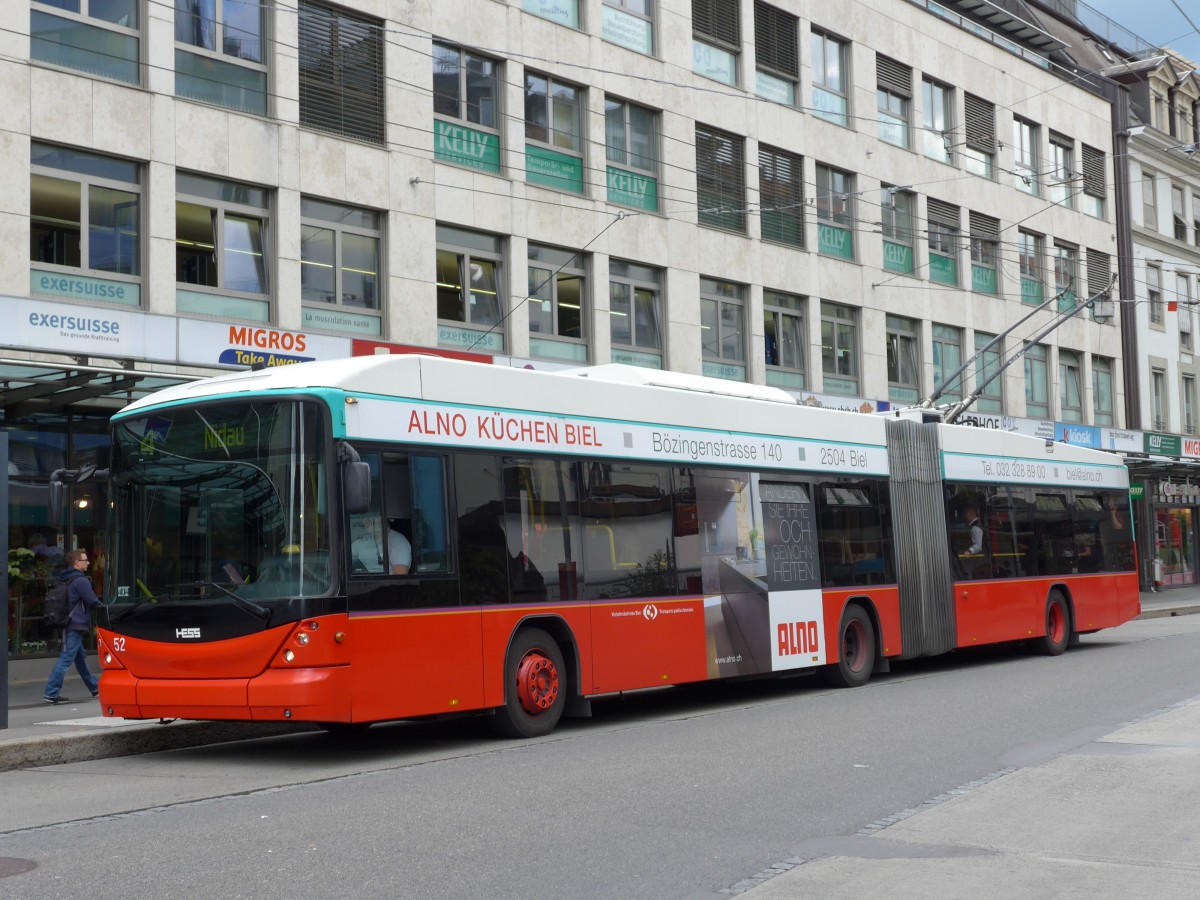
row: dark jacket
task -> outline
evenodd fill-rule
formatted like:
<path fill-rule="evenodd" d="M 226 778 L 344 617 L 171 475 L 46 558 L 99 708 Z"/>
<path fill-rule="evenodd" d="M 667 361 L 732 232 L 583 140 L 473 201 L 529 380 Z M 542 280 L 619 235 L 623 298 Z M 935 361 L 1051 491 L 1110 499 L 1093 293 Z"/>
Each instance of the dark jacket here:
<path fill-rule="evenodd" d="M 59 576 L 59 581 L 68 583 L 70 618 L 67 629 L 72 631 L 89 632 L 92 626 L 91 610 L 100 603 L 91 586 L 90 580 L 83 573 L 76 569 L 68 569 Z"/>

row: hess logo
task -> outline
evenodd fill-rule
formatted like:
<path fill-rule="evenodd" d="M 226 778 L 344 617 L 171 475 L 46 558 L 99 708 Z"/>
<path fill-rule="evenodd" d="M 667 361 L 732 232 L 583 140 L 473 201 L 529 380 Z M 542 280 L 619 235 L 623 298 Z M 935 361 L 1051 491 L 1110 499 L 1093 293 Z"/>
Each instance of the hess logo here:
<path fill-rule="evenodd" d="M 653 604 L 647 604 L 643 607 L 642 614 L 646 620 L 651 621 L 655 620 L 658 615 L 657 607 Z"/>
<path fill-rule="evenodd" d="M 177 639 L 199 639 L 201 636 L 201 630 L 197 627 L 187 627 L 185 628 L 177 628 L 175 631 L 175 635 Z"/>

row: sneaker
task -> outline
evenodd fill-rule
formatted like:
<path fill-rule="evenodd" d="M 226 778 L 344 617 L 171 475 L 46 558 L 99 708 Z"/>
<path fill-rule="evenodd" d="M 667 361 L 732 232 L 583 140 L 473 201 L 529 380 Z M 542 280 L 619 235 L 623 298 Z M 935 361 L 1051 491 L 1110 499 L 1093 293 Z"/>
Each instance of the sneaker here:
<path fill-rule="evenodd" d="M 69 698 L 60 695 L 55 697 L 44 697 L 43 701 L 52 704 L 70 703 Z"/>
<path fill-rule="evenodd" d="M 94 698 L 98 697 L 99 691 L 98 689 L 91 691 L 91 696 Z"/>

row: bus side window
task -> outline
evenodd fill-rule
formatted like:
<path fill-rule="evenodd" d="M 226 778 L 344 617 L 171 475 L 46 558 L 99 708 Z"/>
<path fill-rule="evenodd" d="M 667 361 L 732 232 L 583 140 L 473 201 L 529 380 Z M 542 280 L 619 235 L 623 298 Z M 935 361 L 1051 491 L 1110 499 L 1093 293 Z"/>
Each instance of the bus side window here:
<path fill-rule="evenodd" d="M 418 573 L 447 571 L 449 566 L 445 463 L 442 457 L 413 455 L 411 459 L 412 491 L 412 543 L 414 571 Z"/>

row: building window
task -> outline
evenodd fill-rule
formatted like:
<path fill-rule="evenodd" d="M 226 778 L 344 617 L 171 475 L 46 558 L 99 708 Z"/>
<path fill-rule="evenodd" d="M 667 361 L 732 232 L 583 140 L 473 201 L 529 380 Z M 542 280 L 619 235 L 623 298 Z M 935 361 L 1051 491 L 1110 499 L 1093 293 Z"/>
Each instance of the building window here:
<path fill-rule="evenodd" d="M 1066 208 L 1074 208 L 1075 204 L 1074 198 L 1078 188 L 1075 183 L 1077 178 L 1074 168 L 1074 160 L 1073 141 L 1069 138 L 1052 132 L 1050 136 L 1051 170 L 1049 175 L 1047 195 L 1050 201 Z"/>
<path fill-rule="evenodd" d="M 268 5 L 264 3 L 227 3 L 220 0 L 175 0 L 175 89 L 177 95 L 259 115 L 267 115 L 267 72 L 264 42 L 264 24 Z"/>
<path fill-rule="evenodd" d="M 989 179 L 995 176 L 994 164 L 996 148 L 995 107 L 992 103 L 969 94 L 964 94 L 965 136 L 965 145 L 962 150 L 964 168 L 969 172 Z"/>
<path fill-rule="evenodd" d="M 812 103 L 814 114 L 836 124 L 847 126 L 849 121 L 849 77 L 847 69 L 847 44 L 838 39 L 814 30 L 811 35 L 812 59 Z"/>
<path fill-rule="evenodd" d="M 998 282 L 998 271 L 1000 224 L 998 219 L 971 210 L 969 213 L 972 268 L 971 276 L 972 290 L 980 293 L 997 294 L 999 289 Z"/>
<path fill-rule="evenodd" d="M 607 198 L 609 202 L 650 211 L 657 211 L 659 207 L 657 169 L 658 141 L 658 114 L 650 109 L 611 97 L 605 97 L 605 121 Z"/>
<path fill-rule="evenodd" d="M 1094 424 L 1101 426 L 1112 426 L 1114 422 L 1114 407 L 1113 374 L 1112 360 L 1105 357 L 1093 356 L 1092 362 L 1093 418 Z"/>
<path fill-rule="evenodd" d="M 1192 215 L 1193 239 L 1196 246 L 1200 247 L 1200 190 L 1193 189 L 1192 196 Z"/>
<path fill-rule="evenodd" d="M 941 284 L 958 285 L 959 280 L 957 267 L 960 235 L 960 211 L 958 207 L 929 197 L 927 201 L 928 216 L 929 272 L 930 280 Z"/>
<path fill-rule="evenodd" d="M 1111 257 L 1107 254 L 1100 251 L 1089 249 L 1087 251 L 1087 263 L 1088 291 L 1089 295 L 1095 295 L 1109 290 L 1112 282 L 1111 265 Z"/>
<path fill-rule="evenodd" d="M 738 82 L 737 66 L 741 48 L 739 0 L 692 0 L 693 50 L 693 72 L 735 87 Z"/>
<path fill-rule="evenodd" d="M 805 247 L 803 164 L 801 157 L 760 143 L 759 148 L 759 181 L 762 239 L 800 247 Z"/>
<path fill-rule="evenodd" d="M 140 84 L 140 0 L 34 0 L 30 6 L 30 57 L 38 61 L 132 84 Z"/>
<path fill-rule="evenodd" d="M 1141 176 L 1143 211 L 1143 228 L 1158 231 L 1156 193 L 1156 181 L 1154 173 L 1143 171 Z"/>
<path fill-rule="evenodd" d="M 890 400 L 915 404 L 920 398 L 920 341 L 919 322 L 889 314 L 886 318 L 887 337 L 887 368 Z"/>
<path fill-rule="evenodd" d="M 1152 408 L 1152 420 L 1151 427 L 1157 431 L 1165 431 L 1167 426 L 1165 415 L 1166 405 L 1166 376 L 1165 371 L 1155 368 L 1152 372 L 1151 394 Z"/>
<path fill-rule="evenodd" d="M 932 330 L 932 359 L 934 383 L 934 389 L 942 389 L 941 400 L 947 402 L 961 400 L 963 391 L 962 375 L 956 375 L 962 364 L 962 331 L 958 328 L 934 323 Z M 953 377 L 953 382 L 947 381 Z"/>
<path fill-rule="evenodd" d="M 876 60 L 877 80 L 877 107 L 878 135 L 881 140 L 907 149 L 910 143 L 909 128 L 912 91 L 912 68 L 877 54 Z"/>
<path fill-rule="evenodd" d="M 1001 354 L 1003 350 L 1003 342 L 998 342 L 996 346 L 984 350 L 997 336 L 976 331 L 974 344 L 976 353 L 975 372 L 975 390 L 979 390 L 979 385 L 985 385 L 975 405 L 980 412 L 998 414 L 1003 412 L 1003 378 L 999 375 L 1001 371 Z"/>
<path fill-rule="evenodd" d="M 582 120 L 583 90 L 535 72 L 526 71 L 525 88 L 526 180 L 532 183 L 581 194 L 584 189 Z"/>
<path fill-rule="evenodd" d="M 702 225 L 745 234 L 745 194 L 744 137 L 696 124 L 696 151 L 698 222 Z"/>
<path fill-rule="evenodd" d="M 1061 313 L 1075 309 L 1080 288 L 1078 273 L 1078 248 L 1061 242 L 1054 242 L 1054 259 L 1055 291 L 1058 296 L 1057 308 Z"/>
<path fill-rule="evenodd" d="M 1021 302 L 1032 305 L 1040 305 L 1044 300 L 1044 278 L 1043 273 L 1044 237 L 1019 229 L 1017 241 L 1021 281 Z"/>
<path fill-rule="evenodd" d="M 382 281 L 380 270 L 382 255 L 382 213 L 306 197 L 301 199 L 301 300 L 312 307 L 303 309 L 304 326 L 376 336 L 381 335 Z"/>
<path fill-rule="evenodd" d="M 33 292 L 84 300 L 93 299 L 133 306 L 141 304 L 140 270 L 142 189 L 140 168 L 137 163 L 33 142 L 31 149 L 30 204 L 30 255 Z M 86 277 L 67 280 L 43 277 L 38 272 L 64 272 Z"/>
<path fill-rule="evenodd" d="M 700 277 L 700 292 L 702 359 L 703 375 L 741 381 L 746 379 L 746 349 L 744 288 L 737 284 Z"/>
<path fill-rule="evenodd" d="M 1180 349 L 1189 353 L 1193 351 L 1192 326 L 1192 305 L 1190 293 L 1190 279 L 1184 275 L 1177 275 L 1176 292 L 1178 309 L 1177 314 L 1177 322 L 1180 338 Z"/>
<path fill-rule="evenodd" d="M 458 47 L 433 43 L 433 97 L 435 153 L 437 160 L 496 173 L 501 171 L 499 130 L 500 100 L 500 64 L 492 59 Z"/>
<path fill-rule="evenodd" d="M 262 321 L 269 321 L 270 220 L 268 191 L 264 188 L 184 173 L 176 173 L 176 258 L 177 308 L 179 312 Z"/>
<path fill-rule="evenodd" d="M 1164 314 L 1161 290 L 1161 270 L 1158 266 L 1146 265 L 1146 278 L 1148 309 L 1149 320 L 1151 324 L 1162 326 L 1164 322 Z"/>
<path fill-rule="evenodd" d="M 603 19 L 601 36 L 605 40 L 631 50 L 647 55 L 653 55 L 655 50 L 654 35 L 654 0 L 603 0 Z"/>
<path fill-rule="evenodd" d="M 376 143 L 384 143 L 386 128 L 383 61 L 384 22 L 337 7 L 301 0 L 298 10 L 300 125 Z"/>
<path fill-rule="evenodd" d="M 880 200 L 883 242 L 883 265 L 886 270 L 906 274 L 914 273 L 914 247 L 915 237 L 913 224 L 914 194 L 895 187 L 883 187 Z"/>
<path fill-rule="evenodd" d="M 1017 189 L 1035 195 L 1039 193 L 1039 180 L 1038 126 L 1030 122 L 1014 117 L 1014 163 Z"/>
<path fill-rule="evenodd" d="M 1185 213 L 1185 195 L 1182 187 L 1172 185 L 1172 207 L 1174 239 L 1187 242 L 1187 223 Z"/>
<path fill-rule="evenodd" d="M 854 260 L 854 174 L 818 164 L 816 168 L 816 200 L 818 223 L 818 249 L 821 254 L 849 260 Z"/>
<path fill-rule="evenodd" d="M 1060 413 L 1062 421 L 1072 423 L 1083 423 L 1083 414 L 1082 372 L 1079 354 L 1075 351 L 1059 350 L 1059 359 Z"/>
<path fill-rule="evenodd" d="M 923 95 L 923 152 L 929 158 L 946 163 L 953 163 L 953 89 L 926 77 L 922 83 Z"/>
<path fill-rule="evenodd" d="M 791 106 L 795 104 L 797 83 L 799 76 L 798 29 L 798 18 L 759 0 L 754 1 L 756 55 L 756 93 L 765 99 Z"/>
<path fill-rule="evenodd" d="M 614 259 L 609 260 L 609 280 L 610 286 L 609 309 L 612 362 L 658 369 L 662 369 L 662 278 L 660 269 Z"/>
<path fill-rule="evenodd" d="M 806 387 L 805 347 L 807 343 L 805 321 L 805 298 L 796 295 L 765 289 L 763 298 L 766 376 L 767 384 L 785 388 L 802 389 Z"/>
<path fill-rule="evenodd" d="M 829 393 L 856 396 L 859 390 L 858 341 L 858 322 L 856 310 L 843 305 L 821 301 L 821 326 L 823 389 Z"/>
<path fill-rule="evenodd" d="M 1046 345 L 1027 345 L 1024 358 L 1026 405 L 1026 415 L 1032 417 L 1049 418 L 1048 352 Z"/>
<path fill-rule="evenodd" d="M 579 25 L 579 5 L 578 0 L 523 0 L 523 7 L 525 11 L 565 26 L 577 29 Z"/>
<path fill-rule="evenodd" d="M 502 291 L 502 243 L 500 237 L 438 224 L 436 231 L 436 262 L 438 346 L 464 350 L 478 349 L 482 352 L 505 352 L 505 339 L 502 325 L 506 307 Z"/>
<path fill-rule="evenodd" d="M 588 362 L 585 260 L 582 253 L 532 244 L 528 245 L 528 296 L 530 351 L 532 356 L 575 362 Z"/>
<path fill-rule="evenodd" d="M 1086 214 L 1098 218 L 1103 218 L 1105 214 L 1106 182 L 1106 157 L 1105 152 L 1082 144 L 1083 191 L 1081 196 L 1082 209 Z"/>
<path fill-rule="evenodd" d="M 1194 375 L 1184 375 L 1182 380 L 1184 433 L 1191 435 L 1196 434 L 1196 422 L 1195 418 L 1196 404 L 1196 380 Z"/>

